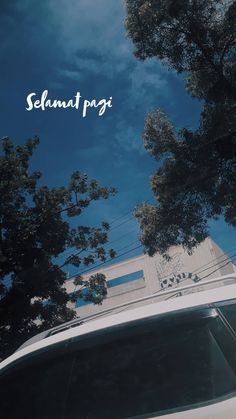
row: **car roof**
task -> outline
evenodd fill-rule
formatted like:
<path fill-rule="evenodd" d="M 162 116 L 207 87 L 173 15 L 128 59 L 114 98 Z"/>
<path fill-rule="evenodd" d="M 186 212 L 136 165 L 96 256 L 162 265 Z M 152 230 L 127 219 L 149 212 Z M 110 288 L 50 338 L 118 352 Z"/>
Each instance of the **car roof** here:
<path fill-rule="evenodd" d="M 110 309 L 84 319 L 78 318 L 72 321 L 53 328 L 37 335 L 25 342 L 15 353 L 5 360 L 0 363 L 0 369 L 12 362 L 31 353 L 49 346 L 80 336 L 81 338 L 96 331 L 107 329 L 111 327 L 160 315 L 168 314 L 179 310 L 195 308 L 199 306 L 221 301 L 236 299 L 236 274 L 232 274 L 209 280 L 203 283 L 192 284 L 164 291 L 136 300 L 131 301 L 128 303 L 124 303 Z M 176 298 L 168 299 L 178 291 L 178 293 L 189 291 L 192 293 Z M 211 286 L 214 284 L 216 287 L 204 291 L 196 292 L 200 286 Z M 131 309 L 129 307 L 141 302 L 147 304 Z M 115 314 L 110 314 L 116 309 L 126 310 Z M 154 301 L 161 297 L 162 301 L 156 302 Z"/>

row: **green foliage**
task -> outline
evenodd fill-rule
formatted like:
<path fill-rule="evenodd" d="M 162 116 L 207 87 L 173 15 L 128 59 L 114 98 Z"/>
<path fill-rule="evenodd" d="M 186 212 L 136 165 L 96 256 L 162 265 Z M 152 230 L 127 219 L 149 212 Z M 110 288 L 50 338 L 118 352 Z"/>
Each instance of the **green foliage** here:
<path fill-rule="evenodd" d="M 89 279 L 87 280 L 83 280 L 82 276 L 77 276 L 74 281 L 75 286 L 76 285 L 80 285 L 80 289 L 74 292 L 72 296 L 72 299 L 76 300 L 78 298 L 82 298 L 86 301 L 94 302 L 96 304 L 101 304 L 103 300 L 107 293 L 107 290 L 105 284 L 106 283 L 104 275 L 100 273 L 96 273 L 96 274 L 91 275 Z M 85 294 L 84 290 L 86 290 Z"/>
<path fill-rule="evenodd" d="M 136 49 L 134 54 L 141 60 L 155 56 L 171 69 L 184 74 L 188 93 L 202 101 L 202 110 L 199 128 L 194 132 L 185 128 L 176 133 L 167 117 L 160 110 L 150 113 L 146 120 L 144 130 L 144 144 L 147 150 L 160 164 L 150 183 L 158 204 L 152 206 L 145 203 L 135 210 L 141 226 L 141 241 L 151 256 L 158 251 L 166 255 L 170 246 L 181 244 L 189 251 L 208 236 L 208 218 L 218 218 L 221 214 L 229 224 L 236 228 L 236 74 L 236 2 L 231 0 L 126 0 L 127 14 L 126 25 L 128 36 L 132 39 Z"/>
<path fill-rule="evenodd" d="M 179 73 L 183 72 L 187 73 L 187 86 L 190 93 L 199 98 L 211 100 L 220 100 L 224 97 L 234 97 L 236 89 L 235 82 L 236 65 L 235 56 L 236 16 L 236 1 L 210 0 L 126 0 L 127 13 L 126 26 L 128 35 L 133 41 L 136 48 L 135 54 L 138 58 L 143 60 L 150 57 L 158 57 L 166 65 Z"/>
<path fill-rule="evenodd" d="M 113 188 L 100 187 L 95 180 L 89 180 L 87 176 L 77 172 L 73 174 L 67 187 L 51 188 L 39 185 L 41 174 L 37 172 L 29 173 L 30 158 L 39 142 L 39 139 L 28 140 L 24 146 L 15 146 L 8 137 L 2 140 L 2 155 L 0 155 L 0 194 L 1 198 L 0 207 L 0 327 L 1 357 L 5 356 L 11 352 L 26 339 L 36 333 L 53 326 L 72 319 L 75 315 L 74 311 L 68 307 L 68 302 L 73 300 L 74 295 L 69 296 L 64 287 L 66 275 L 62 268 L 71 265 L 78 267 L 82 264 L 87 266 L 92 264 L 98 259 L 104 262 L 107 257 L 114 256 L 113 250 L 106 251 L 103 246 L 108 242 L 108 235 L 109 225 L 105 222 L 98 228 L 82 226 L 75 228 L 70 228 L 70 218 L 80 215 L 93 201 L 101 198 L 106 199 L 117 191 Z M 94 275 L 88 280 L 81 277 L 78 289 L 86 287 L 89 291 L 85 298 L 99 305 L 106 294 L 106 283 L 104 275 Z M 62 265 L 58 266 L 58 257 L 68 253 L 71 249 L 70 256 L 66 257 Z"/>

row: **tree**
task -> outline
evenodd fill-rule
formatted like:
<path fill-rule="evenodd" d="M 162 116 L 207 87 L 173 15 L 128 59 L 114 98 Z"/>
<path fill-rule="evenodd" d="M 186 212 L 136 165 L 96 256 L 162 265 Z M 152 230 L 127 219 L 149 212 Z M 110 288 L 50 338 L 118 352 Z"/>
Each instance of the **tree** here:
<path fill-rule="evenodd" d="M 158 251 L 166 255 L 170 246 L 181 244 L 190 251 L 209 235 L 208 222 L 210 218 L 217 219 L 221 214 L 229 224 L 236 227 L 236 77 L 236 2 L 228 0 L 126 0 L 127 13 L 126 26 L 128 35 L 133 41 L 136 48 L 135 55 L 142 60 L 151 57 L 157 57 L 162 63 L 178 73 L 183 73 L 189 94 L 202 101 L 202 110 L 199 127 L 195 132 L 185 128 L 177 132 L 163 112 L 158 110 L 149 114 L 145 122 L 144 133 L 144 146 L 160 164 L 151 181 L 151 187 L 158 203 L 153 206 L 145 203 L 135 210 L 141 226 L 141 240 L 150 255 Z"/>
<path fill-rule="evenodd" d="M 37 172 L 29 173 L 30 158 L 39 141 L 37 138 L 29 140 L 22 146 L 15 146 L 8 137 L 2 140 L 2 154 L 0 158 L 0 194 L 1 198 L 0 207 L 0 326 L 1 358 L 13 351 L 26 339 L 36 333 L 71 319 L 75 317 L 75 311 L 68 307 L 68 302 L 80 297 L 93 302 L 99 305 L 106 294 L 106 285 L 105 276 L 101 274 L 95 274 L 86 280 L 81 276 L 75 277 L 75 286 L 79 285 L 79 289 L 69 296 L 64 286 L 66 275 L 63 268 L 69 265 L 78 267 L 82 265 L 91 265 L 98 259 L 105 261 L 108 255 L 113 258 L 114 250 L 106 251 L 104 247 L 108 240 L 109 225 L 105 222 L 98 228 L 83 226 L 72 228 L 69 219 L 79 216 L 92 202 L 102 198 L 106 199 L 116 192 L 114 188 L 100 187 L 97 182 L 78 172 L 73 173 L 67 187 L 51 188 L 39 185 L 41 174 Z M 58 257 L 71 248 L 71 254 L 65 258 L 64 262 L 59 266 Z"/>

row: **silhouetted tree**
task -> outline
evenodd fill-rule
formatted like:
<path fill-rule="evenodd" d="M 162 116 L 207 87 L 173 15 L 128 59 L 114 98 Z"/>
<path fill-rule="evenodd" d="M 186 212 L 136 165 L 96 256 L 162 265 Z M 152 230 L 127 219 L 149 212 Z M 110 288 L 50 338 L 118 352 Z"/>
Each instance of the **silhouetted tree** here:
<path fill-rule="evenodd" d="M 163 112 L 158 110 L 149 114 L 145 122 L 144 135 L 145 148 L 159 161 L 159 167 L 151 181 L 151 187 L 157 200 L 157 205 L 144 204 L 137 208 L 136 215 L 141 225 L 141 240 L 150 255 L 158 251 L 165 255 L 171 245 L 182 244 L 190 251 L 208 235 L 208 220 L 222 215 L 229 224 L 236 226 L 236 74 L 236 1 L 223 0 L 126 0 L 127 13 L 126 26 L 129 37 L 133 40 L 136 49 L 134 54 L 141 60 L 155 56 L 171 69 L 184 74 L 188 93 L 202 101 L 202 110 L 199 128 L 194 132 L 185 128 L 177 132 Z"/>
<path fill-rule="evenodd" d="M 95 180 L 90 180 L 79 172 L 74 172 L 67 187 L 51 188 L 39 185 L 41 174 L 37 172 L 29 173 L 30 158 L 39 141 L 38 139 L 28 140 L 24 146 L 15 146 L 9 138 L 5 138 L 2 142 L 2 155 L 0 155 L 0 305 L 0 329 L 1 357 L 5 356 L 14 350 L 26 339 L 36 333 L 65 321 L 72 319 L 76 312 L 68 307 L 68 302 L 80 297 L 93 302 L 99 305 L 106 294 L 106 285 L 105 276 L 101 274 L 95 274 L 86 280 L 80 276 L 75 277 L 75 285 L 79 285 L 78 291 L 69 296 L 64 287 L 66 276 L 63 268 L 69 265 L 78 267 L 82 265 L 91 265 L 98 259 L 104 261 L 107 256 L 114 256 L 114 250 L 106 251 L 104 247 L 108 240 L 107 234 L 110 226 L 105 222 L 98 228 L 83 226 L 70 228 L 70 219 L 79 216 L 92 202 L 102 198 L 106 199 L 116 192 L 114 188 L 100 187 Z M 63 256 L 69 248 L 70 254 L 60 266 L 57 262 L 59 255 Z"/>

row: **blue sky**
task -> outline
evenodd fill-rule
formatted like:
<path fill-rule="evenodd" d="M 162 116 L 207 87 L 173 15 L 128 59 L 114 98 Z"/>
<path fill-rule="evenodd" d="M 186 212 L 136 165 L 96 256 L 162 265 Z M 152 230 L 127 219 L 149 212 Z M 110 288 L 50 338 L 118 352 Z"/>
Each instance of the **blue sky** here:
<path fill-rule="evenodd" d="M 97 203 L 83 216 L 83 222 L 96 225 L 105 220 L 112 222 L 110 238 L 113 246 L 122 253 L 139 245 L 137 225 L 130 212 L 136 204 L 146 200 L 153 200 L 149 187 L 149 179 L 156 166 L 154 160 L 145 152 L 142 142 L 142 135 L 144 120 L 148 112 L 157 108 L 162 108 L 177 128 L 184 126 L 197 128 L 200 109 L 198 100 L 193 100 L 186 94 L 182 78 L 164 68 L 157 60 L 150 60 L 143 63 L 136 60 L 133 55 L 133 46 L 125 35 L 123 1 L 117 0 L 19 0 L 10 2 L 2 0 L 0 8 L 1 12 L 1 23 L 0 27 L 1 43 L 0 93 L 1 137 L 9 136 L 17 143 L 23 143 L 27 138 L 39 135 L 41 142 L 32 160 L 32 168 L 42 171 L 43 175 L 42 181 L 52 186 L 66 184 L 72 171 L 79 170 L 98 180 L 102 185 L 118 187 L 119 192 L 116 197 Z M 100 117 L 95 109 L 89 110 L 86 118 L 82 118 L 80 112 L 73 109 L 53 109 L 26 111 L 26 96 L 33 91 L 39 97 L 46 88 L 49 92 L 49 97 L 53 99 L 71 99 L 79 90 L 83 98 L 90 99 L 113 98 L 113 107 Z M 226 251 L 236 246 L 235 233 L 221 221 L 211 223 L 211 233 L 214 240 Z M 140 248 L 123 257 L 130 257 L 141 252 Z"/>

